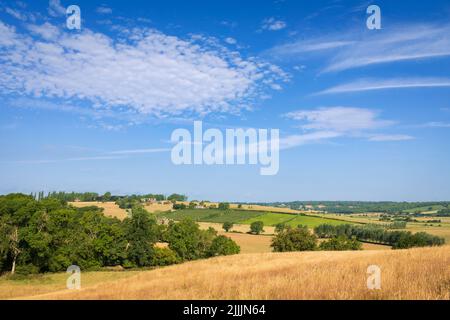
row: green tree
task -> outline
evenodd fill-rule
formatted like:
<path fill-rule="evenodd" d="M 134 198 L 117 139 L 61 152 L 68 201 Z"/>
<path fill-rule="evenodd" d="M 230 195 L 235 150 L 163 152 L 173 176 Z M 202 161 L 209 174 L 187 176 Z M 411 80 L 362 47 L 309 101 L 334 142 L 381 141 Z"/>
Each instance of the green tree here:
<path fill-rule="evenodd" d="M 226 210 L 230 209 L 230 204 L 226 202 L 222 202 L 224 203 L 219 203 L 218 208 L 220 210 Z"/>
<path fill-rule="evenodd" d="M 167 197 L 167 200 L 172 201 L 181 201 L 179 202 L 187 201 L 187 196 L 179 194 L 174 193 Z"/>
<path fill-rule="evenodd" d="M 251 223 L 250 227 L 250 231 L 251 233 L 259 235 L 260 233 L 264 232 L 264 223 L 261 221 L 256 221 L 252 223 Z"/>
<path fill-rule="evenodd" d="M 227 237 L 223 236 L 219 236 L 215 238 L 214 238 L 210 247 L 208 251 L 208 256 L 228 255 L 238 254 L 240 251 L 240 247 L 231 239 Z"/>
<path fill-rule="evenodd" d="M 275 252 L 300 251 L 311 251 L 316 250 L 317 246 L 317 238 L 314 234 L 310 233 L 307 228 L 294 228 L 290 229 L 286 229 L 275 236 L 272 241 L 271 246 Z"/>
<path fill-rule="evenodd" d="M 216 232 L 210 229 L 206 230 L 200 230 L 199 225 L 190 219 L 186 218 L 177 223 L 173 222 L 169 223 L 167 230 L 164 235 L 164 240 L 169 243 L 169 248 L 176 252 L 181 260 L 193 260 L 205 257 L 214 237 L 216 236 Z"/>
<path fill-rule="evenodd" d="M 151 265 L 154 244 L 160 239 L 160 230 L 157 225 L 156 220 L 145 210 L 139 207 L 136 208 L 133 208 L 131 218 L 125 219 L 124 223 L 125 231 L 125 235 L 127 242 L 126 248 L 127 260 L 127 265 L 142 267 Z"/>
<path fill-rule="evenodd" d="M 222 228 L 227 232 L 229 232 L 233 227 L 233 223 L 228 221 L 226 222 L 224 222 Z"/>
<path fill-rule="evenodd" d="M 332 251 L 340 251 L 357 250 L 361 250 L 362 248 L 362 243 L 356 240 L 356 238 L 351 238 L 351 239 L 345 236 L 341 236 L 333 238 L 323 242 L 319 245 L 319 249 L 321 250 Z"/>

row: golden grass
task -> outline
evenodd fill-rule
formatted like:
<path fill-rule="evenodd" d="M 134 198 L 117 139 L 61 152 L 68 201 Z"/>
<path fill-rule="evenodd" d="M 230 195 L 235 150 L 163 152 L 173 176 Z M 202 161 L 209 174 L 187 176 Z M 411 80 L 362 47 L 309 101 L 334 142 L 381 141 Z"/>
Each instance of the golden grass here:
<path fill-rule="evenodd" d="M 74 291 L 67 290 L 28 298 L 45 299 L 220 299 L 446 299 L 450 299 L 450 247 L 420 248 L 405 250 L 374 251 L 324 252 L 275 253 L 252 254 L 213 258 L 208 260 L 197 261 L 144 272 L 129 278 L 100 284 Z M 380 266 L 382 271 L 381 290 L 369 290 L 366 285 L 367 277 L 366 271 L 368 266 L 374 264 Z"/>
<path fill-rule="evenodd" d="M 117 218 L 121 220 L 125 219 L 128 215 L 125 209 L 121 209 L 115 202 L 71 202 L 68 204 L 75 206 L 75 207 L 79 207 L 96 206 L 104 209 L 104 213 L 106 216 L 113 217 Z"/>
<path fill-rule="evenodd" d="M 164 204 L 166 203 L 161 203 L 155 202 L 157 203 L 145 204 L 144 207 L 148 212 L 152 213 L 163 212 L 172 210 L 173 206 L 173 204 L 172 203 Z"/>
<path fill-rule="evenodd" d="M 69 275 L 65 273 L 56 273 L 52 274 L 47 274 L 31 276 L 18 280 L 13 280 L 6 277 L 0 277 L 0 299 L 12 299 L 27 296 L 43 294 L 60 291 L 66 289 L 66 280 Z M 133 276 L 139 272 L 133 271 L 122 272 L 108 271 L 99 271 L 97 272 L 88 272 L 82 273 L 81 282 L 83 286 L 90 286 L 105 282 Z"/>

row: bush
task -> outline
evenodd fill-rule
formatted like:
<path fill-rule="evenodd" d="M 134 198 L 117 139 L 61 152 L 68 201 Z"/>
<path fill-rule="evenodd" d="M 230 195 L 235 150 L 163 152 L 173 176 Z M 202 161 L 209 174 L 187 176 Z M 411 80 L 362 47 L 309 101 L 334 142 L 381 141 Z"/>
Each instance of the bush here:
<path fill-rule="evenodd" d="M 226 203 L 219 203 L 218 208 L 220 210 L 226 210 L 230 209 L 230 204 L 225 202 Z"/>
<path fill-rule="evenodd" d="M 238 254 L 240 251 L 240 247 L 231 239 L 227 237 L 223 236 L 218 236 L 213 240 L 210 248 L 208 254 L 208 256 L 228 255 Z"/>
<path fill-rule="evenodd" d="M 20 265 L 16 267 L 15 275 L 16 274 L 20 276 L 25 276 L 39 273 L 39 268 L 31 264 L 26 264 L 28 265 Z"/>
<path fill-rule="evenodd" d="M 317 238 L 314 234 L 310 233 L 307 228 L 296 228 L 292 229 L 286 229 L 278 234 L 273 238 L 271 246 L 275 252 L 301 251 L 311 251 L 316 250 L 317 246 Z"/>
<path fill-rule="evenodd" d="M 153 251 L 153 254 L 151 260 L 151 265 L 154 266 L 166 266 L 178 263 L 180 260 L 175 252 L 171 250 L 168 248 L 161 248 L 155 247 Z"/>
<path fill-rule="evenodd" d="M 250 227 L 250 231 L 251 233 L 259 235 L 262 232 L 264 232 L 264 223 L 261 221 L 256 221 L 252 223 L 251 223 Z"/>
<path fill-rule="evenodd" d="M 177 203 L 173 204 L 173 209 L 176 210 L 183 210 L 187 208 L 188 207 L 184 204 L 182 203 L 178 204 Z"/>
<path fill-rule="evenodd" d="M 344 236 L 339 236 L 341 237 L 335 237 L 321 243 L 319 247 L 320 250 L 333 251 L 338 251 L 357 250 L 361 250 L 362 248 L 362 243 L 358 241 L 354 238 L 348 238 Z"/>
<path fill-rule="evenodd" d="M 233 223 L 231 222 L 224 222 L 222 228 L 227 232 L 229 232 L 233 227 Z"/>

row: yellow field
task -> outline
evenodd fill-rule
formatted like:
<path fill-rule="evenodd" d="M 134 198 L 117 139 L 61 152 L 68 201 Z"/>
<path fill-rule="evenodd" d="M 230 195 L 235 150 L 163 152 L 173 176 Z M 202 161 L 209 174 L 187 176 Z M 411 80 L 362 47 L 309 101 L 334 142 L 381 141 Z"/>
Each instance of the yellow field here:
<path fill-rule="evenodd" d="M 261 235 L 256 235 L 246 234 L 249 230 L 249 225 L 234 225 L 232 230 L 243 233 L 236 233 L 230 232 L 226 233 L 222 228 L 222 224 L 215 223 L 211 223 L 199 222 L 200 228 L 205 229 L 211 227 L 218 231 L 220 235 L 224 235 L 234 240 L 241 248 L 241 254 L 250 253 L 267 253 L 272 252 L 272 248 L 270 247 L 271 241 L 273 237 L 269 236 L 275 233 L 274 227 L 264 227 L 265 232 Z M 388 250 L 392 248 L 390 246 L 375 244 L 367 243 L 363 243 L 363 250 Z"/>
<path fill-rule="evenodd" d="M 63 273 L 59 273 L 57 274 L 46 274 L 27 277 L 26 279 L 20 280 L 9 280 L 5 277 L 0 277 L 0 299 L 11 299 L 26 296 L 42 294 L 64 290 L 66 287 L 66 281 L 69 274 Z M 82 286 L 90 286 L 119 279 L 131 277 L 139 273 L 139 271 L 129 271 L 125 272 L 109 271 L 104 271 L 100 272 L 90 272 L 82 273 L 82 277 L 81 280 Z"/>
<path fill-rule="evenodd" d="M 161 203 L 154 203 L 150 204 L 145 204 L 144 207 L 148 212 L 153 213 L 168 211 L 172 210 L 173 206 L 173 204 L 171 203 L 167 204 Z"/>
<path fill-rule="evenodd" d="M 139 273 L 127 278 L 85 287 L 78 291 L 67 290 L 41 295 L 36 295 L 25 297 L 33 299 L 255 299 L 450 299 L 450 247 L 420 248 L 405 250 L 374 251 L 322 252 L 274 253 L 250 254 L 215 258 L 187 263 Z M 367 290 L 367 267 L 374 264 L 382 269 L 380 290 Z"/>
<path fill-rule="evenodd" d="M 107 216 L 113 217 L 117 218 L 121 220 L 125 219 L 128 215 L 125 209 L 121 209 L 115 202 L 70 202 L 69 204 L 74 205 L 72 206 L 79 207 L 96 206 L 104 209 L 104 214 Z"/>

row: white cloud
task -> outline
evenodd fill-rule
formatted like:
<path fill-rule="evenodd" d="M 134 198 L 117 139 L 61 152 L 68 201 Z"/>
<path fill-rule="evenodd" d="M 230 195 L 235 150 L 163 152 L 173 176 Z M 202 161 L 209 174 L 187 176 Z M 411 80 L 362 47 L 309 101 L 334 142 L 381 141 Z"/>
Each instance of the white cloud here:
<path fill-rule="evenodd" d="M 440 122 L 429 122 L 424 125 L 425 127 L 436 128 L 450 128 L 450 123 Z"/>
<path fill-rule="evenodd" d="M 306 122 L 300 126 L 305 130 L 328 130 L 338 132 L 352 132 L 361 130 L 374 129 L 392 125 L 392 121 L 378 119 L 378 113 L 369 109 L 350 107 L 344 107 L 339 106 L 335 107 L 320 108 L 313 110 L 300 110 L 286 114 L 285 116 L 291 119 Z"/>
<path fill-rule="evenodd" d="M 450 87 L 450 78 L 398 78 L 394 79 L 363 79 L 340 85 L 315 93 L 315 95 L 329 94 L 364 91 L 379 90 L 389 89 L 408 88 L 416 88 L 439 87 Z"/>
<path fill-rule="evenodd" d="M 303 145 L 310 143 L 317 143 L 323 140 L 325 140 L 339 137 L 343 135 L 342 133 L 330 131 L 318 131 L 310 133 L 298 135 L 291 135 L 280 139 L 280 149 L 288 149 Z"/>
<path fill-rule="evenodd" d="M 104 14 L 112 14 L 112 9 L 108 7 L 103 6 L 96 8 L 97 13 Z"/>
<path fill-rule="evenodd" d="M 227 43 L 233 45 L 237 43 L 237 42 L 234 38 L 228 37 L 225 39 L 226 44 Z"/>
<path fill-rule="evenodd" d="M 273 56 L 284 59 L 289 58 L 315 58 L 318 52 L 329 55 L 327 60 L 325 57 L 325 65 L 320 72 L 334 72 L 372 65 L 402 61 L 433 58 L 446 56 L 450 56 L 450 25 L 412 24 L 408 23 L 404 25 L 390 26 L 376 32 L 372 32 L 368 30 L 360 31 L 350 31 L 346 33 L 333 34 L 324 36 L 305 37 L 299 40 L 274 47 L 267 52 Z M 311 52 L 311 56 L 305 55 Z"/>
<path fill-rule="evenodd" d="M 237 112 L 248 107 L 257 98 L 267 94 L 267 90 L 279 83 L 287 81 L 288 76 L 277 67 L 253 58 L 243 58 L 239 52 L 231 51 L 218 43 L 215 39 L 200 37 L 185 39 L 167 35 L 152 29 L 134 29 L 114 39 L 104 34 L 85 29 L 78 33 L 63 31 L 48 23 L 40 26 L 28 26 L 38 38 L 19 32 L 0 21 L 0 66 L 2 73 L 0 80 L 0 92 L 42 98 L 59 98 L 71 103 L 84 101 L 95 107 L 129 108 L 143 114 L 149 114 L 161 117 L 186 113 L 205 114 L 211 112 Z"/>
<path fill-rule="evenodd" d="M 52 17 L 62 16 L 66 14 L 66 8 L 65 8 L 61 5 L 60 0 L 49 0 L 48 12 Z"/>
<path fill-rule="evenodd" d="M 5 10 L 5 12 L 9 14 L 15 18 L 19 20 L 23 21 L 27 20 L 27 17 L 18 11 L 8 7 L 6 7 Z"/>
<path fill-rule="evenodd" d="M 284 21 L 275 19 L 276 18 L 272 17 L 263 20 L 261 28 L 264 30 L 275 31 L 281 30 L 285 28 L 287 25 Z"/>
<path fill-rule="evenodd" d="M 392 141 L 404 141 L 411 140 L 415 139 L 415 138 L 409 135 L 398 134 L 390 135 L 384 134 L 380 134 L 378 135 L 370 136 L 369 141 L 379 142 Z"/>
<path fill-rule="evenodd" d="M 142 154 L 155 153 L 168 152 L 172 150 L 169 148 L 153 148 L 151 149 L 140 149 L 122 150 L 109 152 L 109 154 Z"/>
<path fill-rule="evenodd" d="M 289 136 L 280 140 L 280 145 L 282 149 L 290 148 L 308 143 L 314 143 L 339 137 L 360 138 L 366 138 L 370 141 L 401 141 L 414 139 L 411 136 L 402 134 L 377 134 L 370 132 L 376 130 L 391 126 L 396 123 L 393 121 L 380 119 L 378 112 L 369 109 L 350 107 L 342 107 L 325 107 L 312 110 L 300 110 L 286 114 L 285 117 L 293 120 L 300 121 L 300 128 L 308 132 L 306 134 Z"/>
<path fill-rule="evenodd" d="M 28 25 L 28 29 L 33 33 L 40 36 L 44 39 L 47 40 L 51 40 L 55 39 L 59 36 L 60 32 L 58 28 L 54 26 L 47 22 L 46 22 L 42 25 L 36 25 L 32 24 Z"/>
<path fill-rule="evenodd" d="M 352 46 L 345 48 L 335 56 L 329 66 L 324 69 L 323 72 L 337 71 L 377 64 L 418 59 L 432 58 L 450 55 L 450 26 L 410 25 L 390 29 L 386 29 L 377 36 L 366 37 Z"/>

